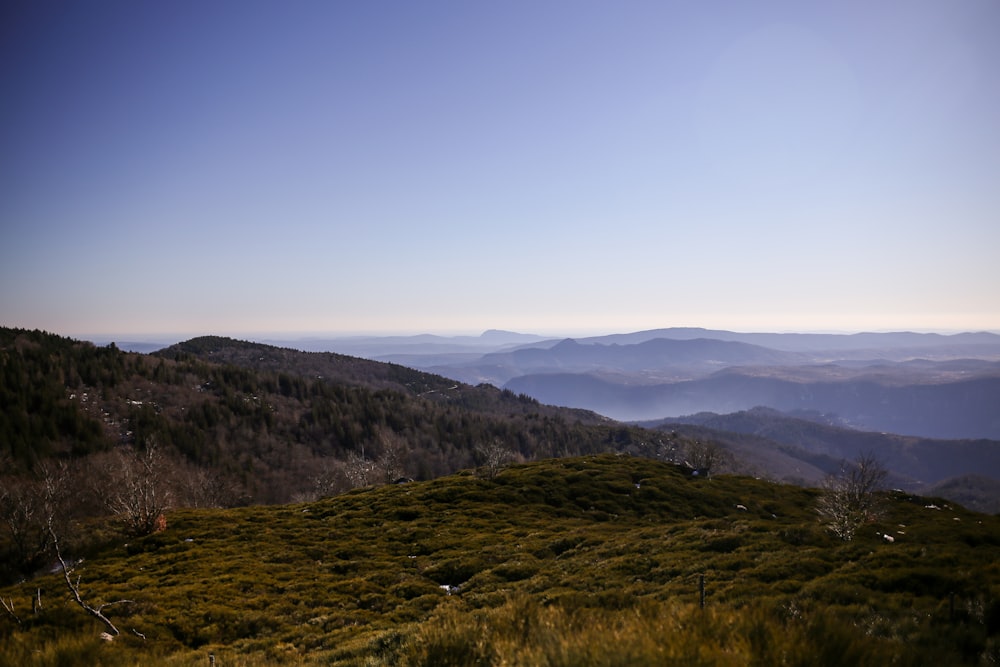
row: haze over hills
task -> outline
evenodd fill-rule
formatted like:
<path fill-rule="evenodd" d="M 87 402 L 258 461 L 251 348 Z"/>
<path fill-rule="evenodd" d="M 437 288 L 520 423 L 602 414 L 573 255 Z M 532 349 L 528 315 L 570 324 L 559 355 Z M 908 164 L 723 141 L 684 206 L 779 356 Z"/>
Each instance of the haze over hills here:
<path fill-rule="evenodd" d="M 423 336 L 364 340 L 367 352 L 380 359 L 427 370 L 465 382 L 488 382 L 549 404 L 584 408 L 607 416 L 723 443 L 745 466 L 767 472 L 771 477 L 814 485 L 863 451 L 877 452 L 891 467 L 893 483 L 906 489 L 962 493 L 970 505 L 986 511 L 1000 511 L 995 480 L 1000 479 L 1000 336 L 986 332 L 947 335 L 909 332 L 838 334 L 744 333 L 694 328 L 673 328 L 572 339 L 528 340 L 518 346 L 516 335 L 497 342 L 499 348 L 476 354 L 466 340 L 437 339 L 432 350 Z M 825 425 L 787 415 L 807 413 L 824 416 Z M 486 335 L 474 341 L 479 348 L 487 347 Z M 465 346 L 448 352 L 447 343 Z"/>
<path fill-rule="evenodd" d="M 784 411 L 808 410 L 837 415 L 842 423 L 856 429 L 891 432 L 930 438 L 1000 438 L 1000 335 L 988 332 L 949 334 L 904 332 L 839 334 L 805 333 L 747 333 L 687 327 L 578 338 L 553 338 L 493 329 L 478 336 L 366 336 L 270 341 L 305 351 L 328 351 L 402 365 L 472 385 L 489 384 L 538 399 L 542 403 L 587 409 L 620 421 L 652 420 L 702 412 L 727 413 L 765 406 Z"/>
<path fill-rule="evenodd" d="M 616 334 L 586 338 L 581 342 L 608 344 L 632 344 L 658 338 L 685 340 L 701 338 L 748 343 L 781 350 L 814 352 L 821 351 L 846 350 L 859 351 L 868 350 L 905 351 L 919 349 L 943 349 L 981 345 L 996 354 L 1000 336 L 989 332 L 958 333 L 950 335 L 935 333 L 895 332 L 886 333 L 864 332 L 845 334 L 817 333 L 797 333 L 737 332 L 689 327 L 680 327 L 650 330 L 624 334 Z"/>
<path fill-rule="evenodd" d="M 634 332 L 593 336 L 573 336 L 573 340 L 583 345 L 633 345 L 657 339 L 680 340 L 702 339 L 742 343 L 789 352 L 806 352 L 818 359 L 832 355 L 839 358 L 848 352 L 858 358 L 884 358 L 897 360 L 921 356 L 956 358 L 963 356 L 1000 358 L 1000 336 L 990 332 L 970 332 L 951 334 L 905 332 L 882 333 L 864 332 L 851 334 L 738 332 L 689 327 L 673 327 Z M 262 341 L 276 343 L 310 351 L 335 351 L 345 353 L 367 352 L 358 356 L 386 357 L 403 354 L 420 354 L 421 346 L 436 345 L 435 352 L 466 352 L 472 349 L 496 352 L 518 345 L 547 348 L 566 340 L 567 336 L 551 337 L 495 330 L 489 330 L 478 336 L 436 336 L 427 334 L 412 336 L 390 336 L 287 338 Z"/>
<path fill-rule="evenodd" d="M 763 406 L 785 411 L 810 410 L 838 415 L 842 423 L 858 429 L 893 432 L 930 438 L 1000 438 L 1000 336 L 987 332 L 944 334 L 907 332 L 840 334 L 744 333 L 694 328 L 670 328 L 583 338 L 518 341 L 516 334 L 496 340 L 494 348 L 480 353 L 472 348 L 489 348 L 489 338 L 436 339 L 429 349 L 425 337 L 368 338 L 362 343 L 370 358 L 402 364 L 472 384 L 489 383 L 531 396 L 544 403 L 583 408 L 620 420 L 652 420 L 701 412 L 727 413 Z M 328 341 L 330 349 L 345 350 L 356 343 L 333 340 Z"/>
<path fill-rule="evenodd" d="M 539 373 L 519 377 L 504 384 L 505 388 L 532 396 L 545 403 L 585 408 L 624 421 L 655 419 L 706 411 L 724 413 L 765 406 L 784 411 L 809 410 L 835 414 L 846 424 L 854 428 L 936 438 L 1000 438 L 1000 418 L 996 409 L 1000 402 L 1000 377 L 993 375 L 949 382 L 927 381 L 918 377 L 905 384 L 892 374 L 887 383 L 868 378 L 802 381 L 759 374 L 755 369 L 733 368 L 700 379 L 650 385 L 630 384 L 589 374 Z"/>
<path fill-rule="evenodd" d="M 505 2 L 14 2 L 0 9 L 0 147 L 0 662 L 0 667 L 296 667 L 539 667 L 1000 666 L 1000 512 L 1000 489 L 1000 49 L 1000 0 L 889 3 Z"/>
<path fill-rule="evenodd" d="M 551 338 L 494 329 L 477 336 L 374 336 L 335 338 L 300 338 L 283 344 L 306 351 L 328 351 L 406 366 L 472 385 L 491 384 L 548 404 L 587 409 L 617 420 L 646 421 L 704 412 L 727 413 L 765 406 L 784 411 L 808 410 L 837 415 L 842 424 L 861 430 L 890 432 L 929 438 L 1000 438 L 1000 336 L 987 332 L 949 334 L 903 332 L 839 334 L 805 333 L 748 333 L 690 328 L 671 328 L 579 338 Z"/>
<path fill-rule="evenodd" d="M 550 340 L 543 336 L 492 329 L 484 332 L 478 336 L 445 336 L 432 334 L 377 336 L 278 338 L 266 338 L 262 342 L 308 351 L 334 351 L 355 356 L 392 361 L 383 357 L 394 355 L 448 355 L 481 354 Z"/>
<path fill-rule="evenodd" d="M 776 478 L 816 484 L 864 451 L 878 452 L 891 469 L 896 485 L 915 491 L 965 478 L 970 502 L 983 509 L 994 508 L 995 488 L 967 480 L 974 473 L 1000 480 L 996 440 L 1000 438 L 1000 336 L 988 332 L 949 335 L 912 333 L 812 334 L 749 333 L 683 328 L 574 339 L 549 339 L 505 332 L 488 332 L 479 337 L 402 337 L 358 339 L 382 360 L 428 370 L 467 383 L 489 382 L 548 404 L 581 408 L 621 420 L 646 420 L 641 423 L 724 443 L 744 465 Z M 770 424 L 769 429 L 729 427 L 740 420 L 719 416 L 714 422 L 691 416 L 700 413 L 754 415 Z M 796 419 L 783 413 L 824 415 L 826 426 Z M 477 356 L 470 348 L 489 349 Z"/>

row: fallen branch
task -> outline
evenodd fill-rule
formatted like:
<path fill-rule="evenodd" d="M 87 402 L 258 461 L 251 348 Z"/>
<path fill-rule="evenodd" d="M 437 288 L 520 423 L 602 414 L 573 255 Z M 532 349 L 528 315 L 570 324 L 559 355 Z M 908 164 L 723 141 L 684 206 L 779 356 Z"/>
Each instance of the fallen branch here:
<path fill-rule="evenodd" d="M 80 577 L 74 583 L 70 576 L 73 571 L 72 567 L 68 566 L 61 553 L 57 537 L 50 523 L 48 527 L 55 553 L 63 573 L 64 579 L 75 601 L 83 610 L 103 623 L 108 630 L 109 634 L 113 636 L 118 636 L 120 632 L 110 619 L 104 615 L 103 610 L 108 607 L 113 605 L 133 602 L 130 600 L 124 599 L 102 604 L 96 607 L 89 604 L 82 596 L 79 589 Z"/>

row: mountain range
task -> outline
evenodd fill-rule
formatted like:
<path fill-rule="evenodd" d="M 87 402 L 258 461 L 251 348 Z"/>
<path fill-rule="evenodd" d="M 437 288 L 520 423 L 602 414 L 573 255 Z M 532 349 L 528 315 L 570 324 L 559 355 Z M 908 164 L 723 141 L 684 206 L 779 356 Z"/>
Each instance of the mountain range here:
<path fill-rule="evenodd" d="M 623 421 L 652 420 L 702 412 L 733 412 L 764 406 L 784 411 L 807 410 L 837 415 L 843 424 L 863 430 L 882 431 L 932 438 L 1000 438 L 1000 335 L 984 332 L 947 335 L 914 332 L 838 334 L 746 333 L 690 328 L 672 328 L 585 338 L 541 339 L 529 335 L 492 332 L 477 338 L 404 337 L 324 340 L 327 349 L 405 365 L 471 384 L 487 383 L 536 398 L 543 403 L 581 408 Z"/>

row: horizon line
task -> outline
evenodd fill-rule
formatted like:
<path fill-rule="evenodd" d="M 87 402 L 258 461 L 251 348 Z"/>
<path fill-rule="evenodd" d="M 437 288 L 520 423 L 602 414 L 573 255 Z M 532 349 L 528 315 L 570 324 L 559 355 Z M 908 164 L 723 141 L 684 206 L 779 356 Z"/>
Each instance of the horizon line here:
<path fill-rule="evenodd" d="M 828 335 L 847 336 L 865 334 L 935 334 L 945 336 L 968 334 L 984 334 L 1000 335 L 1000 330 L 981 329 L 921 328 L 851 329 L 765 329 L 748 330 L 691 326 L 684 325 L 622 330 L 579 330 L 575 332 L 536 332 L 494 327 L 476 332 L 467 330 L 435 332 L 427 330 L 377 331 L 227 331 L 219 333 L 205 332 L 111 333 L 80 333 L 58 334 L 78 340 L 101 344 L 128 342 L 172 344 L 201 337 L 212 336 L 257 342 L 283 342 L 377 338 L 414 338 L 418 337 L 457 338 L 481 338 L 491 331 L 523 336 L 535 336 L 544 339 L 589 338 L 620 335 L 627 335 L 660 330 L 698 330 L 744 334 L 802 335 Z"/>

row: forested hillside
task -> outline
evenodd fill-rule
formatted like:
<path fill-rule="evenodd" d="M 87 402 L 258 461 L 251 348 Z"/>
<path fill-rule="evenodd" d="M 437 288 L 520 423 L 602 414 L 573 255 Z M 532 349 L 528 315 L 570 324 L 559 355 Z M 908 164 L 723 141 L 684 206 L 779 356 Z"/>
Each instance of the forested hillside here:
<path fill-rule="evenodd" d="M 305 489 L 303 475 L 316 469 L 316 461 L 356 454 L 375 461 L 391 444 L 402 444 L 399 475 L 427 478 L 475 465 L 475 446 L 499 440 L 516 455 L 530 457 L 590 452 L 626 445 L 643 431 L 618 426 L 589 412 L 545 407 L 532 399 L 486 385 L 474 387 L 399 366 L 322 353 L 308 353 L 214 337 L 196 339 L 150 355 L 130 353 L 35 331 L 0 329 L 0 436 L 5 459 L 14 470 L 27 471 L 51 456 L 70 458 L 108 450 L 118 445 L 155 443 L 190 463 L 241 477 L 254 501 L 282 501 Z"/>
<path fill-rule="evenodd" d="M 404 478 L 427 479 L 489 463 L 639 448 L 655 434 L 612 422 L 591 413 L 543 406 L 535 400 L 485 385 L 474 387 L 397 366 L 336 355 L 301 352 L 220 338 L 199 338 L 152 355 L 125 352 L 36 331 L 0 329 L 0 458 L 5 512 L 17 514 L 17 505 L 39 503 L 47 480 L 58 476 L 76 499 L 65 511 L 91 514 L 109 510 L 107 489 L 123 487 L 123 476 L 147 475 L 147 483 L 157 489 L 160 507 L 149 508 L 140 522 L 149 524 L 160 509 L 175 506 L 225 506 L 305 500 Z M 21 547 L 17 571 L 37 565 L 38 550 Z"/>
<path fill-rule="evenodd" d="M 659 428 L 685 430 L 690 425 L 707 427 L 714 431 L 750 435 L 769 439 L 783 446 L 787 452 L 794 446 L 802 459 L 814 461 L 823 456 L 834 463 L 844 460 L 852 460 L 864 452 L 877 452 L 883 464 L 897 475 L 910 491 L 948 478 L 974 473 L 1000 480 L 1000 440 L 941 440 L 879 432 L 861 431 L 842 427 L 819 415 L 810 415 L 812 419 L 798 418 L 767 408 L 759 408 L 727 414 L 703 413 L 659 421 Z M 656 422 L 648 422 L 646 426 L 655 426 Z"/>

